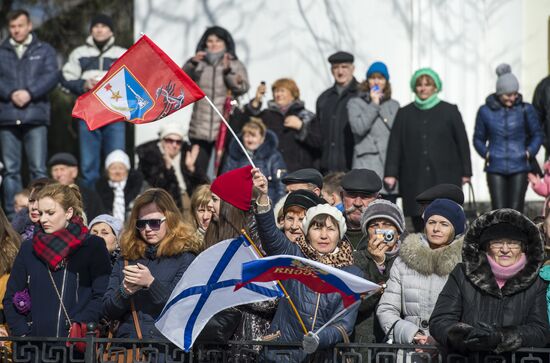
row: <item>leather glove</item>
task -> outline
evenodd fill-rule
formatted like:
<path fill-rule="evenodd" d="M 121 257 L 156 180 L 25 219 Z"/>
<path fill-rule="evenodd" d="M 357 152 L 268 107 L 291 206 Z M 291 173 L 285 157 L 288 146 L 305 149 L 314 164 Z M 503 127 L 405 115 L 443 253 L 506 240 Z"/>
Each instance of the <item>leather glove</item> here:
<path fill-rule="evenodd" d="M 478 322 L 466 337 L 464 343 L 469 351 L 493 351 L 502 340 L 502 334 L 498 331 L 492 326 L 483 322 Z"/>
<path fill-rule="evenodd" d="M 310 331 L 308 334 L 304 335 L 303 342 L 302 341 L 303 349 L 306 353 L 310 354 L 314 353 L 317 349 L 319 345 L 320 340 L 318 335 Z"/>
<path fill-rule="evenodd" d="M 450 348 L 463 354 L 467 354 L 467 348 L 464 342 L 469 333 L 475 328 L 467 324 L 459 322 L 455 324 L 449 329 L 447 337 L 447 341 Z"/>

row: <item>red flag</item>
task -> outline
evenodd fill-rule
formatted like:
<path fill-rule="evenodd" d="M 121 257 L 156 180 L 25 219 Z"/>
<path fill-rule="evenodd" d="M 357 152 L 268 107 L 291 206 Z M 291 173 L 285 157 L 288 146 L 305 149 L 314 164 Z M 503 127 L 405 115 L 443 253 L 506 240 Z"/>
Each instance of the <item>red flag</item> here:
<path fill-rule="evenodd" d="M 78 98 L 72 112 L 72 116 L 84 120 L 87 124 L 89 129 L 93 130 L 117 121 L 126 121 L 137 124 L 152 122 L 165 117 L 204 97 L 204 93 L 185 73 L 182 69 L 151 40 L 145 34 L 111 66 L 108 72 L 98 84 L 91 90 Z"/>

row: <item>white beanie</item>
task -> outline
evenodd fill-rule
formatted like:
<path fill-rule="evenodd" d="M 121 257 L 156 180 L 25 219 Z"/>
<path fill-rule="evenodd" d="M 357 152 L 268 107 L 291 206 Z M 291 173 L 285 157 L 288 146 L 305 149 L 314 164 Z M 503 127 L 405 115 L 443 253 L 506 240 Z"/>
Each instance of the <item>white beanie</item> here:
<path fill-rule="evenodd" d="M 171 134 L 174 134 L 180 136 L 183 140 L 184 136 L 183 130 L 182 128 L 179 124 L 175 123 L 168 123 L 163 125 L 160 129 L 159 134 L 160 138 L 162 139 Z"/>
<path fill-rule="evenodd" d="M 311 222 L 317 215 L 326 214 L 331 216 L 338 222 L 340 237 L 341 240 L 343 238 L 347 230 L 345 219 L 342 213 L 336 208 L 327 204 L 320 204 L 307 210 L 306 215 L 302 222 L 302 229 L 306 235 Z"/>
<path fill-rule="evenodd" d="M 113 163 L 118 162 L 124 164 L 124 165 L 128 171 L 131 168 L 130 163 L 129 156 L 122 150 L 115 150 L 113 151 L 107 155 L 105 162 L 105 169 L 109 169 L 107 168 Z"/>

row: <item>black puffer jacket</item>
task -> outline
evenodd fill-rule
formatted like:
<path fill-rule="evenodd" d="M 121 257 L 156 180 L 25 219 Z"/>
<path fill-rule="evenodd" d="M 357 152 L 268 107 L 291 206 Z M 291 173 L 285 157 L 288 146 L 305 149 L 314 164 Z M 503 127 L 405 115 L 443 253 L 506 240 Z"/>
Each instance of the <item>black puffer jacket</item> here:
<path fill-rule="evenodd" d="M 144 182 L 144 178 L 141 172 L 133 169 L 129 171 L 129 172 L 126 184 L 124 188 L 124 194 L 126 214 L 129 214 L 133 205 L 133 202 L 141 192 L 147 188 L 147 183 Z M 114 189 L 109 184 L 109 180 L 107 176 L 103 176 L 96 182 L 96 190 L 100 197 L 103 205 L 109 214 L 112 214 L 113 210 L 114 194 Z"/>
<path fill-rule="evenodd" d="M 536 225 L 517 211 L 510 209 L 500 209 L 486 214 L 475 220 L 464 238 L 463 261 L 455 267 L 440 295 L 430 319 L 430 332 L 439 343 L 453 351 L 468 352 L 463 343 L 469 327 L 481 322 L 494 326 L 501 335 L 501 342 L 491 350 L 497 353 L 516 350 L 522 347 L 545 347 L 550 336 L 546 302 L 546 283 L 537 276 L 544 256 L 541 235 Z M 487 259 L 485 251 L 480 244 L 480 235 L 490 226 L 502 222 L 510 223 L 522 229 L 529 237 L 524 250 L 527 260 L 526 266 L 517 274 L 508 280 L 503 287 L 499 288 Z"/>

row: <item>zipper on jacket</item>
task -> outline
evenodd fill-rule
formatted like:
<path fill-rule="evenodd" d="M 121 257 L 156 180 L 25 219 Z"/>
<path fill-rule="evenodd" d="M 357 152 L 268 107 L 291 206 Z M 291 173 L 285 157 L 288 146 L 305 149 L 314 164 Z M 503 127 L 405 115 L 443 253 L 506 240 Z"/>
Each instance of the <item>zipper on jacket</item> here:
<path fill-rule="evenodd" d="M 56 337 L 59 337 L 60 322 L 61 318 L 62 310 L 62 304 L 64 295 L 65 285 L 67 270 L 67 266 L 65 266 L 63 276 L 61 290 L 61 296 L 59 308 L 58 313 L 57 326 Z"/>
<path fill-rule="evenodd" d="M 79 274 L 77 271 L 76 276 L 76 302 L 78 305 L 79 295 L 78 297 L 79 283 Z"/>

